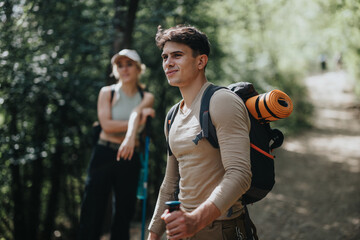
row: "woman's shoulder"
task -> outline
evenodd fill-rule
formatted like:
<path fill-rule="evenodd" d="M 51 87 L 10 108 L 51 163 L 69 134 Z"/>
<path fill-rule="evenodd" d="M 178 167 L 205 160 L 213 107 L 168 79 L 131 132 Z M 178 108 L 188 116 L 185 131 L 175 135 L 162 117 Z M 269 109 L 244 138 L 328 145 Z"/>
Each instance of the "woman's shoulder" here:
<path fill-rule="evenodd" d="M 111 85 L 107 85 L 102 87 L 99 92 L 99 98 L 102 99 L 112 99 L 112 97 L 117 90 L 118 92 L 117 88 L 117 84 L 113 84 Z"/>
<path fill-rule="evenodd" d="M 152 93 L 148 91 L 143 91 L 144 97 L 153 98 L 154 98 L 154 97 L 153 93 Z"/>
<path fill-rule="evenodd" d="M 112 85 L 107 85 L 102 87 L 100 90 L 100 92 L 108 93 L 112 91 L 116 91 L 121 87 L 117 85 L 119 84 L 110 84 Z"/>
<path fill-rule="evenodd" d="M 103 91 L 105 90 L 106 92 L 106 90 L 112 88 L 110 87 L 114 85 L 113 83 L 112 85 L 108 85 L 102 86 L 100 90 Z"/>

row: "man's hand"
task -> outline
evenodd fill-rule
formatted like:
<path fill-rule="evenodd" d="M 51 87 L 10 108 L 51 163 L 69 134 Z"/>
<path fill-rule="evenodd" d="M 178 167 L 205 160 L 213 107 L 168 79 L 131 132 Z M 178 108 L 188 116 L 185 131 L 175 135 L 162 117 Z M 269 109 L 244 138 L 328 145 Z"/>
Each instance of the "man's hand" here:
<path fill-rule="evenodd" d="M 166 232 L 168 239 L 173 240 L 177 240 L 192 236 L 194 235 L 221 215 L 220 210 L 209 200 L 207 200 L 203 203 L 191 213 L 184 212 L 181 210 L 177 211 L 169 212 L 169 210 L 165 210 L 161 217 L 165 221 L 166 225 Z"/>
<path fill-rule="evenodd" d="M 166 224 L 166 229 L 167 239 L 175 240 L 193 236 L 195 233 L 199 231 L 197 223 L 195 218 L 191 214 L 184 212 L 180 210 L 178 211 L 174 211 L 170 213 L 169 210 L 165 210 L 165 211 L 161 217 L 165 222 Z"/>
<path fill-rule="evenodd" d="M 147 240 L 160 240 L 160 236 L 155 233 L 150 231 L 148 236 Z"/>

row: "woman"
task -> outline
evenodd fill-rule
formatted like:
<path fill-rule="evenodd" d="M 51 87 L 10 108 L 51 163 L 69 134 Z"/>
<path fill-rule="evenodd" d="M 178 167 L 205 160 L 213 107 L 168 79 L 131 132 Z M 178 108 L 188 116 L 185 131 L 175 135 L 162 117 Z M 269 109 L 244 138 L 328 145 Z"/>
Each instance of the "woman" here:
<path fill-rule="evenodd" d="M 119 80 L 117 84 L 103 87 L 100 91 L 98 99 L 98 118 L 102 127 L 98 142 L 95 147 L 92 155 L 88 171 L 88 177 L 86 181 L 85 192 L 81 210 L 79 239 L 94 239 L 99 240 L 101 234 L 104 217 L 106 212 L 109 195 L 112 189 L 114 194 L 114 211 L 111 229 L 111 240 L 124 240 L 129 239 L 129 234 L 130 222 L 133 215 L 136 201 L 136 195 L 139 172 L 141 164 L 137 150 L 139 146 L 139 133 L 143 127 L 148 116 L 154 117 L 155 113 L 152 108 L 154 100 L 153 94 L 145 92 L 139 82 L 139 78 L 145 67 L 141 62 L 141 59 L 135 50 L 124 49 L 112 57 L 111 62 L 115 78 Z"/>

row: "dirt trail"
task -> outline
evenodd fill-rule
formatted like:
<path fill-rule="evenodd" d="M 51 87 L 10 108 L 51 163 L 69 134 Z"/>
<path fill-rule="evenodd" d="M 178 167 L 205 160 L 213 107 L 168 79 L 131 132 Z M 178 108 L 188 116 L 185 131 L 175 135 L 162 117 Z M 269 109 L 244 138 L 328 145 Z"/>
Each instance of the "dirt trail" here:
<path fill-rule="evenodd" d="M 298 136 L 286 139 L 285 143 L 281 149 L 276 151 L 276 184 L 273 190 L 266 199 L 249 207 L 250 214 L 258 229 L 259 238 L 263 240 L 279 240 L 283 239 L 310 240 L 329 240 L 342 239 L 351 240 L 360 239 L 360 119 L 360 104 L 355 102 L 355 98 L 351 91 L 353 86 L 344 72 L 331 72 L 307 78 L 306 81 L 312 101 L 315 105 L 316 115 L 314 119 L 314 129 L 305 132 Z"/>
<path fill-rule="evenodd" d="M 316 115 L 314 119 L 314 129 L 305 132 L 293 138 L 286 138 L 285 143 L 280 150 L 276 150 L 276 183 L 272 192 L 263 200 L 249 207 L 250 216 L 257 227 L 259 238 L 263 240 L 356 240 L 360 239 L 360 114 L 360 102 L 356 103 L 355 98 L 351 92 L 353 86 L 344 72 L 331 72 L 307 78 L 306 81 L 312 101 L 315 105 Z M 132 230 L 132 240 L 140 240 L 139 224 L 135 224 Z"/>

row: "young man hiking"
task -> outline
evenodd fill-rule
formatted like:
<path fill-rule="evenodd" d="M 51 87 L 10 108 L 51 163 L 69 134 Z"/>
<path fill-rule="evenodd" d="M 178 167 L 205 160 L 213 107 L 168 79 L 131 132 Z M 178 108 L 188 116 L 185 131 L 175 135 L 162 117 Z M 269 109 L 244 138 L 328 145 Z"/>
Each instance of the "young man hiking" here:
<path fill-rule="evenodd" d="M 165 131 L 172 154 L 168 154 L 166 173 L 159 194 L 154 214 L 149 227 L 150 232 L 147 240 L 159 240 L 165 231 L 168 239 L 174 240 L 181 239 L 201 240 L 246 239 L 244 224 L 243 220 L 244 212 L 240 199 L 250 186 L 251 178 L 249 129 L 250 122 L 245 105 L 242 100 L 229 90 L 221 89 L 215 92 L 210 101 L 210 113 L 212 122 L 216 129 L 219 144 L 219 148 L 214 148 L 204 137 L 196 145 L 193 141 L 200 131 L 199 115 L 201 98 L 205 90 L 211 83 L 206 80 L 205 71 L 210 51 L 210 46 L 207 36 L 192 26 L 178 26 L 165 30 L 159 27 L 156 37 L 157 46 L 162 50 L 163 68 L 170 85 L 178 87 L 183 98 L 168 135 L 167 130 L 167 122 L 165 122 Z M 165 204 L 166 201 L 174 200 L 174 194 L 179 187 L 179 193 L 178 197 L 181 204 L 180 211 L 169 212 Z"/>

